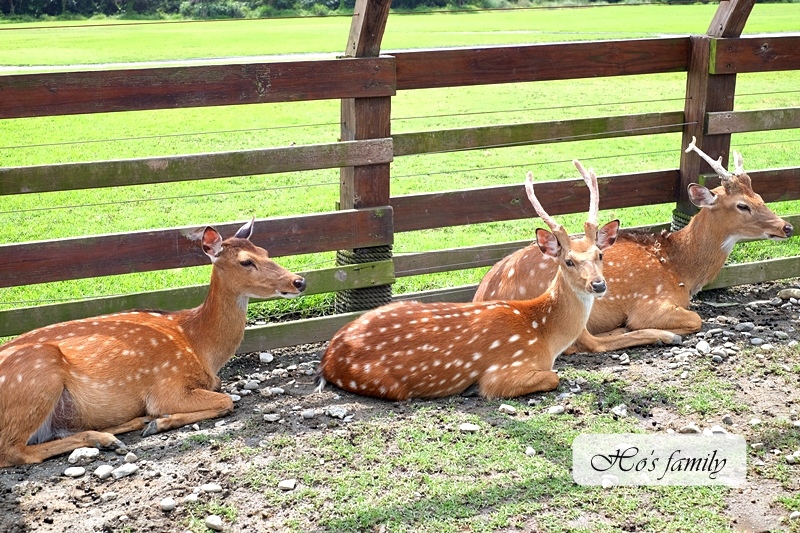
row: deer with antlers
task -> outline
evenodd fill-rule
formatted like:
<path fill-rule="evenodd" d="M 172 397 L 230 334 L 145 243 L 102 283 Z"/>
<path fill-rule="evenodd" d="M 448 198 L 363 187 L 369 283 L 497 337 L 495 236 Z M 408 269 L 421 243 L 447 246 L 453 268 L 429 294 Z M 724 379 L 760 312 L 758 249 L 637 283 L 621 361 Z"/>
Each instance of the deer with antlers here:
<path fill-rule="evenodd" d="M 752 189 L 751 179 L 744 170 L 742 156 L 734 151 L 735 172 L 728 172 L 718 160 L 714 160 L 697 148 L 694 137 L 685 152 L 694 151 L 707 162 L 721 178 L 721 185 L 713 190 L 692 183 L 688 189 L 690 199 L 700 210 L 685 227 L 678 231 L 658 234 L 629 230 L 620 232 L 616 245 L 605 256 L 605 270 L 609 294 L 594 305 L 585 330 L 568 352 L 601 352 L 654 343 L 679 344 L 683 335 L 699 331 L 702 325 L 701 316 L 688 309 L 691 297 L 719 274 L 735 244 L 742 239 L 786 239 L 794 233 L 792 226 L 772 212 Z M 538 247 L 533 244 L 510 255 L 493 266 L 480 283 L 473 301 L 529 298 L 546 291 L 557 271 L 542 255 Z"/>
<path fill-rule="evenodd" d="M 113 435 L 141 429 L 145 436 L 228 414 L 234 409 L 230 395 L 217 392 L 221 384 L 217 374 L 241 343 L 245 330 L 247 305 L 250 297 L 296 297 L 306 288 L 304 279 L 272 262 L 265 250 L 250 243 L 253 219 L 225 241 L 212 226 L 202 230 L 201 247 L 213 264 L 208 294 L 203 304 L 195 308 L 176 312 L 134 311 L 60 323 L 29 332 L 0 347 L 0 467 L 37 462 L 85 446 L 124 450 L 125 445 Z"/>
<path fill-rule="evenodd" d="M 534 194 L 532 174 L 528 173 L 525 187 L 531 203 L 552 231 L 536 229 L 536 242 L 542 254 L 556 264 L 556 274 L 546 292 L 534 300 L 467 303 L 427 303 L 400 301 L 370 311 L 341 329 L 332 339 L 321 360 L 319 390 L 328 382 L 356 394 L 393 400 L 440 397 L 461 393 L 476 386 L 481 395 L 488 398 L 511 397 L 555 389 L 560 381 L 552 368 L 556 357 L 571 344 L 584 328 L 595 299 L 606 292 L 606 284 L 602 272 L 602 252 L 614 244 L 619 225 L 618 221 L 610 222 L 598 230 L 597 221 L 599 199 L 596 176 L 582 171 L 590 192 L 590 208 L 583 238 L 570 238 L 565 229 L 547 214 Z"/>

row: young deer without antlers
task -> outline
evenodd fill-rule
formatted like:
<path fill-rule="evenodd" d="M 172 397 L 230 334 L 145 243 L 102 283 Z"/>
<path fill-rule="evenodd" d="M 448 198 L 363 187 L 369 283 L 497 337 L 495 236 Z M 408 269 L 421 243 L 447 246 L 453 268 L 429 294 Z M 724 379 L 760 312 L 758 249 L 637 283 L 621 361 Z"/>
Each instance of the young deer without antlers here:
<path fill-rule="evenodd" d="M 571 239 L 561 225 L 547 215 L 534 194 L 532 176 L 529 172 L 525 185 L 529 199 L 553 233 L 543 229 L 536 230 L 537 243 L 544 255 L 552 259 L 557 266 L 557 275 L 544 295 L 529 301 L 462 303 L 422 303 L 410 301 L 396 302 L 371 311 L 343 328 L 333 337 L 320 363 L 320 391 L 327 381 L 353 393 L 393 400 L 440 397 L 461 393 L 475 385 L 483 397 L 513 397 L 556 388 L 560 380 L 552 369 L 556 357 L 573 342 L 584 327 L 595 298 L 605 292 L 606 284 L 602 274 L 602 251 L 614 243 L 619 225 L 616 220 L 597 230 L 598 193 L 596 179 L 585 174 L 591 193 L 591 204 L 584 238 Z"/>
<path fill-rule="evenodd" d="M 209 291 L 205 302 L 197 308 L 175 312 L 134 311 L 56 324 L 31 331 L 0 347 L 0 467 L 38 462 L 83 446 L 103 447 L 124 450 L 124 444 L 113 435 L 143 429 L 145 436 L 230 413 L 234 408 L 230 396 L 215 391 L 221 386 L 217 373 L 230 358 L 243 339 L 249 297 L 296 296 L 306 288 L 303 278 L 284 269 L 268 258 L 267 252 L 249 241 L 253 226 L 252 220 L 239 229 L 235 236 L 224 241 L 215 229 L 208 227 L 202 232 L 201 245 L 213 264 Z"/>
<path fill-rule="evenodd" d="M 592 309 L 587 328 L 568 352 L 601 352 L 654 343 L 680 343 L 680 336 L 701 330 L 701 317 L 688 309 L 691 296 L 716 277 L 736 243 L 743 239 L 785 239 L 792 235 L 793 227 L 774 214 L 753 190 L 750 177 L 744 171 L 741 154 L 734 152 L 735 172 L 731 173 L 696 147 L 693 140 L 686 151 L 695 151 L 708 162 L 721 178 L 722 185 L 711 190 L 694 183 L 688 186 L 690 200 L 700 209 L 687 226 L 676 232 L 657 234 L 629 230 L 620 232 L 617 244 L 605 255 L 605 269 L 608 285 L 608 296 L 597 302 Z M 555 268 L 545 261 L 536 245 L 530 245 L 501 260 L 483 277 L 473 301 L 530 298 L 544 291 L 555 275 Z"/>

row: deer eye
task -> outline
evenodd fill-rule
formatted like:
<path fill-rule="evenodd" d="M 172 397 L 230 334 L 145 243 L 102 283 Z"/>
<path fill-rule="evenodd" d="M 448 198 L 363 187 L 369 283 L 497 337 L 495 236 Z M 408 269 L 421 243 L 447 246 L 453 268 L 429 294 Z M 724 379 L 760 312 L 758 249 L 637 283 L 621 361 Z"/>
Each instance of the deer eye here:
<path fill-rule="evenodd" d="M 746 204 L 742 203 L 738 203 L 737 205 L 737 209 L 741 210 L 739 211 L 750 213 L 751 211 L 751 207 Z"/>
<path fill-rule="evenodd" d="M 241 266 L 246 267 L 254 267 L 255 265 L 253 261 L 249 259 L 242 261 L 240 263 Z"/>
<path fill-rule="evenodd" d="M 574 267 L 575 265 L 574 261 L 570 259 L 566 259 L 565 264 L 569 267 Z"/>
<path fill-rule="evenodd" d="M 600 253 L 598 255 L 598 260 L 602 260 L 603 259 L 603 255 L 604 254 Z"/>

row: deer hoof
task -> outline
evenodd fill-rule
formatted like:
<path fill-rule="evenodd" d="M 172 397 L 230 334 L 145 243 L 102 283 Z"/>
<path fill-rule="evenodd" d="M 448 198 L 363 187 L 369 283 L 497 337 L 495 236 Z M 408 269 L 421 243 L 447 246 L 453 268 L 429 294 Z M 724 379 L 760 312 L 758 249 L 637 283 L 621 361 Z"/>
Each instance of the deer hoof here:
<path fill-rule="evenodd" d="M 115 438 L 103 447 L 114 451 L 116 454 L 123 455 L 127 454 L 129 450 L 128 450 L 126 445 L 123 442 L 116 438 Z"/>
<path fill-rule="evenodd" d="M 678 345 L 682 344 L 682 338 L 681 336 L 676 334 L 676 335 L 673 336 L 671 343 L 673 345 Z"/>
<path fill-rule="evenodd" d="M 155 420 L 150 421 L 147 425 L 142 432 L 142 437 L 147 437 L 159 433 L 159 427 L 158 429 L 157 419 L 153 419 Z"/>

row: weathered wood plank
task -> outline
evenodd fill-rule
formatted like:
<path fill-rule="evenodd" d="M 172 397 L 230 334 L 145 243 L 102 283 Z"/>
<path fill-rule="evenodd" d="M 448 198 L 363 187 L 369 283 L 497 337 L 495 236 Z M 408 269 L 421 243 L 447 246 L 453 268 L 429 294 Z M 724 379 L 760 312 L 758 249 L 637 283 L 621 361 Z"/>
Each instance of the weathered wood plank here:
<path fill-rule="evenodd" d="M 351 165 L 369 165 L 391 162 L 393 157 L 392 139 L 382 139 L 240 151 L 119 160 L 0 168 L 0 195 L 46 192 L 194 180 L 340 167 Z"/>
<path fill-rule="evenodd" d="M 796 51 L 800 50 L 800 35 L 773 35 L 736 38 L 727 38 L 713 39 L 711 48 L 709 70 L 710 74 L 728 74 L 800 70 L 800 54 Z"/>
<path fill-rule="evenodd" d="M 0 76 L 0 118 L 11 118 L 172 108 L 193 107 L 365 97 L 388 96 L 395 94 L 395 63 L 392 57 L 325 60 L 192 66 L 115 70 L 26 74 Z"/>
<path fill-rule="evenodd" d="M 716 279 L 703 288 L 703 290 L 770 281 L 797 277 L 800 270 L 800 257 L 790 257 L 749 263 L 725 266 Z"/>
<path fill-rule="evenodd" d="M 289 322 L 268 324 L 263 326 L 255 326 L 246 329 L 243 340 L 236 353 L 247 353 L 301 344 L 307 344 L 328 341 L 343 326 L 359 317 L 364 312 L 352 312 L 336 315 L 319 317 Z"/>
<path fill-rule="evenodd" d="M 397 58 L 397 90 L 551 80 L 687 71 L 689 42 L 687 37 L 667 38 L 505 46 L 435 50 L 384 52 Z"/>
<path fill-rule="evenodd" d="M 752 111 L 739 111 L 713 112 L 707 113 L 706 124 L 706 135 L 725 134 L 783 129 L 800 128 L 800 107 L 793 108 L 767 109 Z"/>
<path fill-rule="evenodd" d="M 406 133 L 393 135 L 395 156 L 502 146 L 514 146 L 587 140 L 678 132 L 682 131 L 683 123 L 683 112 L 669 112 L 569 120 L 468 128 Z"/>
<path fill-rule="evenodd" d="M 6 245 L 0 246 L 0 254 L 5 258 L 0 264 L 0 287 L 16 286 L 38 283 L 208 264 L 208 259 L 191 239 L 198 227 L 166 229 Z M 355 211 L 351 210 L 328 213 L 256 220 L 252 241 L 268 250 L 273 257 L 360 247 L 392 244 L 392 209 L 388 206 Z M 240 224 L 227 224 L 214 225 L 225 236 L 234 234 Z"/>
<path fill-rule="evenodd" d="M 202 303 L 207 293 L 208 284 L 125 295 L 96 298 L 72 302 L 14 309 L 0 311 L 0 337 L 15 335 L 54 323 L 106 314 L 133 309 L 147 309 L 178 310 L 194 307 Z M 299 273 L 306 279 L 307 288 L 304 294 L 308 295 L 394 283 L 394 267 L 392 260 L 344 266 Z M 250 299 L 254 302 L 261 299 Z"/>
<path fill-rule="evenodd" d="M 533 218 L 536 214 L 527 197 L 522 184 L 518 185 L 487 187 L 457 191 L 431 193 L 392 197 L 391 204 L 394 210 L 395 232 L 400 232 L 494 221 Z M 675 196 L 675 187 L 677 180 L 677 169 L 622 175 L 599 177 L 600 209 L 607 209 L 674 202 Z M 582 179 L 538 182 L 536 186 L 537 196 L 552 216 L 569 213 L 585 212 L 589 201 L 589 193 Z"/>

